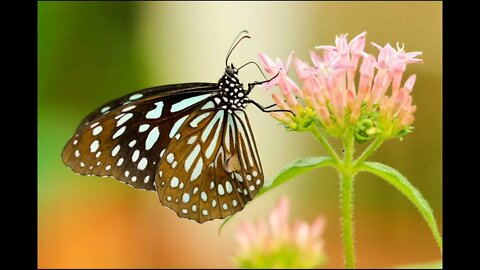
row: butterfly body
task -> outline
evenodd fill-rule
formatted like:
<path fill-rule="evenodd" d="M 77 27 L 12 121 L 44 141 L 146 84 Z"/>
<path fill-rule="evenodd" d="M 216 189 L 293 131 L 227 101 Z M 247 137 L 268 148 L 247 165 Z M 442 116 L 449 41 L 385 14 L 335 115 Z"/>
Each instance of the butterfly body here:
<path fill-rule="evenodd" d="M 250 84 L 246 90 L 238 78 L 238 71 L 231 64 L 217 83 L 193 83 L 169 85 L 145 89 L 114 100 L 100 107 L 85 118 L 78 127 L 75 134 L 66 145 L 62 154 L 63 162 L 74 171 L 80 174 L 113 177 L 136 188 L 156 191 L 162 204 L 173 210 L 181 217 L 191 219 L 201 223 L 218 218 L 224 218 L 243 209 L 247 202 L 252 200 L 264 183 L 263 172 L 248 118 L 243 109 L 251 102 L 247 95 L 255 84 Z"/>

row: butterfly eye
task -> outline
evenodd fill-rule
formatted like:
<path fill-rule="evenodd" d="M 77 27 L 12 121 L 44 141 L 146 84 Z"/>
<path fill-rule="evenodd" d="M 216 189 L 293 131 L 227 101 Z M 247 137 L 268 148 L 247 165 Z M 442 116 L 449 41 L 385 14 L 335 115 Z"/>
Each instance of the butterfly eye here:
<path fill-rule="evenodd" d="M 233 77 L 235 73 L 234 69 L 229 67 L 227 69 L 226 67 L 226 72 L 229 76 Z"/>

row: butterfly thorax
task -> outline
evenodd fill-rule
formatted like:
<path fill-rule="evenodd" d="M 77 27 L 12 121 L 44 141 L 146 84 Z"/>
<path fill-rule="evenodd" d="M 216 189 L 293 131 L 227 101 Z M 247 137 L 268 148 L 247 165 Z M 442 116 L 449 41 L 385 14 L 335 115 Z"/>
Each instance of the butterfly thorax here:
<path fill-rule="evenodd" d="M 245 108 L 249 103 L 249 99 L 245 90 L 242 83 L 238 80 L 238 70 L 232 67 L 232 68 L 228 67 L 223 75 L 220 79 L 218 83 L 220 90 L 219 92 L 220 96 L 218 100 L 216 100 L 222 109 L 236 110 Z"/>

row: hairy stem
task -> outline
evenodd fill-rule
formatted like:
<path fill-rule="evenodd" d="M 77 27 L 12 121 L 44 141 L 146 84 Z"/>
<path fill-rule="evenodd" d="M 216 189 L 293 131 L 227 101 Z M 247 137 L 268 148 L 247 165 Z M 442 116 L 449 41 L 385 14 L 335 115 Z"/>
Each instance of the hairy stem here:
<path fill-rule="evenodd" d="M 345 260 L 345 267 L 348 269 L 355 269 L 355 255 L 354 238 L 353 234 L 354 230 L 353 219 L 353 183 L 354 177 L 348 173 L 343 172 L 341 175 L 341 200 L 342 222 L 343 243 Z"/>
<path fill-rule="evenodd" d="M 342 227 L 343 242 L 345 261 L 345 266 L 347 269 L 351 269 L 355 268 L 355 253 L 354 238 L 353 234 L 354 230 L 353 219 L 353 184 L 355 172 L 352 169 L 352 164 L 354 152 L 354 138 L 353 134 L 349 134 L 342 140 L 345 148 L 343 165 L 340 169 L 341 173 L 341 201 L 342 221 L 341 219 Z"/>

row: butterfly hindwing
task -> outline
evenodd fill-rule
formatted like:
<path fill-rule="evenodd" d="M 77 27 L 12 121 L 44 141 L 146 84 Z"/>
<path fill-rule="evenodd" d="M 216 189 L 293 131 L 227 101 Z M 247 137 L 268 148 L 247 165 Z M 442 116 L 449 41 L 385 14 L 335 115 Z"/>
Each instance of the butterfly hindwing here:
<path fill-rule="evenodd" d="M 198 103 L 206 103 L 206 99 L 213 93 L 200 87 L 191 89 L 185 93 L 175 92 L 166 93 L 156 89 L 157 93 L 150 93 L 154 90 L 150 89 L 137 92 L 111 102 L 110 108 L 107 113 L 101 113 L 101 109 L 97 110 L 88 116 L 79 126 L 76 133 L 65 146 L 62 155 L 63 162 L 77 173 L 85 175 L 110 176 L 139 189 L 154 190 L 154 175 L 161 160 L 160 153 L 166 148 L 170 141 L 169 132 L 174 126 L 177 119 L 195 109 Z M 139 96 L 141 92 L 150 94 Z M 189 89 L 185 87 L 181 89 Z"/>
<path fill-rule="evenodd" d="M 247 202 L 253 199 L 259 189 L 263 184 L 263 174 L 256 150 L 254 141 L 244 110 L 238 110 L 233 112 L 212 107 L 218 105 L 211 101 L 179 121 L 181 123 L 175 131 L 174 137 L 163 154 L 164 161 L 160 165 L 155 180 L 159 197 L 162 203 L 173 210 L 181 217 L 195 220 L 201 223 L 213 219 L 226 217 L 243 209 Z"/>

